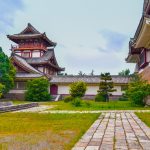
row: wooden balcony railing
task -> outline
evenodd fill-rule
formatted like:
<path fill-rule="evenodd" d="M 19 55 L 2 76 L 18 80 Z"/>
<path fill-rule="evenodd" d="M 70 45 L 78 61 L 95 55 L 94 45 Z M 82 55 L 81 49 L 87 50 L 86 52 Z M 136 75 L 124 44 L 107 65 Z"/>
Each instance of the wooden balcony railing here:
<path fill-rule="evenodd" d="M 41 49 L 45 50 L 48 48 L 43 44 L 20 44 L 18 45 L 11 45 L 11 50 L 20 50 L 23 49 L 21 50 L 26 49 Z"/>

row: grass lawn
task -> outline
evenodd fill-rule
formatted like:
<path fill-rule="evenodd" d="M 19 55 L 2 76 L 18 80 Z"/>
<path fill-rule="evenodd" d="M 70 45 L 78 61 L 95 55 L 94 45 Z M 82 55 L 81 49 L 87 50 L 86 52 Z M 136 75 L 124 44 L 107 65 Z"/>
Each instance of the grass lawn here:
<path fill-rule="evenodd" d="M 5 114 L 0 114 L 0 150 L 5 150 L 9 149 L 16 150 L 26 150 L 30 149 L 47 150 L 70 150 L 78 140 L 86 131 L 97 118 L 98 118 L 99 114 L 49 114 L 27 113 L 7 113 Z"/>
<path fill-rule="evenodd" d="M 146 124 L 150 127 L 150 113 L 146 112 L 147 113 L 136 113 L 137 116 Z"/>
<path fill-rule="evenodd" d="M 150 107 L 145 108 L 141 106 L 134 106 L 128 101 L 117 101 L 103 102 L 87 101 L 83 101 L 81 106 L 80 107 L 76 107 L 74 106 L 70 103 L 66 103 L 64 101 L 60 101 L 56 102 L 46 102 L 41 104 L 48 105 L 54 106 L 55 107 L 49 110 L 82 110 L 80 111 L 89 110 L 139 110 L 150 109 Z"/>
<path fill-rule="evenodd" d="M 20 104 L 31 103 L 28 101 L 16 100 L 12 100 L 13 104 L 16 105 Z"/>

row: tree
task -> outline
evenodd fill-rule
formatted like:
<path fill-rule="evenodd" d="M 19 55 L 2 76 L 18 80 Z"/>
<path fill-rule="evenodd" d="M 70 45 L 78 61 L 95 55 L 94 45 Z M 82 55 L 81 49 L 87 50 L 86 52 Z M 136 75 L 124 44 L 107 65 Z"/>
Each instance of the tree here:
<path fill-rule="evenodd" d="M 130 74 L 130 70 L 128 69 L 124 69 L 126 70 L 122 70 L 122 71 L 118 73 L 118 75 L 123 76 L 129 76 Z"/>
<path fill-rule="evenodd" d="M 85 82 L 79 81 L 80 82 L 75 82 L 70 85 L 70 95 L 74 98 L 79 97 L 80 98 L 84 96 L 87 88 Z"/>
<path fill-rule="evenodd" d="M 112 83 L 112 78 L 110 74 L 111 73 L 102 73 L 100 77 L 100 81 L 98 93 L 99 94 L 103 96 L 104 96 L 105 101 L 109 101 L 109 96 L 110 92 L 116 91 L 114 88 L 113 81 Z"/>
<path fill-rule="evenodd" d="M 4 85 L 0 83 L 0 99 L 2 97 L 3 93 L 3 91 L 5 87 Z"/>
<path fill-rule="evenodd" d="M 49 101 L 51 99 L 50 95 L 48 91 L 49 85 L 50 84 L 48 80 L 44 78 L 36 78 L 38 79 L 29 80 L 27 83 L 27 90 L 25 94 L 25 99 L 29 101 Z"/>
<path fill-rule="evenodd" d="M 15 76 L 16 72 L 16 69 L 15 69 L 7 55 L 3 54 L 5 53 L 3 52 L 1 46 L 0 48 L 0 82 L 3 86 L 4 85 L 2 92 L 4 92 L 1 94 L 7 94 L 5 93 L 9 92 L 9 91 L 12 87 L 13 89 Z"/>
<path fill-rule="evenodd" d="M 80 76 L 84 76 L 86 74 L 81 71 L 79 71 L 78 75 Z"/>
<path fill-rule="evenodd" d="M 132 78 L 131 82 L 129 84 L 128 89 L 127 89 L 125 94 L 127 95 L 129 99 L 133 104 L 140 105 L 144 105 L 145 103 L 145 101 L 144 100 L 148 97 L 146 96 L 150 95 L 150 84 L 148 84 L 148 82 L 144 80 L 139 76 L 136 73 Z"/>
<path fill-rule="evenodd" d="M 94 70 L 92 70 L 90 74 L 92 76 L 94 76 Z"/>

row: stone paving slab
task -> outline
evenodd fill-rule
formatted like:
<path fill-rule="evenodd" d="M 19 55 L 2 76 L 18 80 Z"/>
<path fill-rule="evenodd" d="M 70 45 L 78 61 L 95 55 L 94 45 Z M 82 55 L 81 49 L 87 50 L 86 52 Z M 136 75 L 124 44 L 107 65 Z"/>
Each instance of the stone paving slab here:
<path fill-rule="evenodd" d="M 110 112 L 103 112 L 100 116 L 82 137 L 72 150 L 150 150 L 150 128 L 143 123 L 132 111 L 122 111 L 118 112 L 112 111 Z"/>

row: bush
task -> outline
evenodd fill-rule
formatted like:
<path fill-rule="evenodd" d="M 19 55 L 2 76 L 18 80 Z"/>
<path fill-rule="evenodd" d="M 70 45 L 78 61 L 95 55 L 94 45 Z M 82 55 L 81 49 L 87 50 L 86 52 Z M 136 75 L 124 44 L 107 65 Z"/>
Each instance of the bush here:
<path fill-rule="evenodd" d="M 95 101 L 98 102 L 106 102 L 106 100 L 105 96 L 101 94 L 97 94 L 95 97 Z"/>
<path fill-rule="evenodd" d="M 72 101 L 73 99 L 73 97 L 72 96 L 68 96 L 64 98 L 64 102 L 67 103 Z"/>
<path fill-rule="evenodd" d="M 48 92 L 49 85 L 49 81 L 47 79 L 43 78 L 36 78 L 38 79 L 29 80 L 27 83 L 27 92 L 25 94 L 25 99 L 28 101 L 36 101 L 34 102 L 41 101 L 49 101 L 51 98 L 50 94 Z"/>
<path fill-rule="evenodd" d="M 149 84 L 145 81 L 141 79 L 138 75 L 135 75 L 130 83 L 126 92 L 127 96 L 128 96 L 129 100 L 131 100 L 132 103 L 138 105 L 144 105 L 144 100 L 149 94 L 150 96 L 150 84 Z"/>
<path fill-rule="evenodd" d="M 74 98 L 72 102 L 72 104 L 76 107 L 80 107 L 82 103 L 81 99 L 79 98 Z"/>
<path fill-rule="evenodd" d="M 91 103 L 89 101 L 85 101 L 85 105 L 88 107 L 91 107 Z"/>
<path fill-rule="evenodd" d="M 128 101 L 128 98 L 126 94 L 123 94 L 122 97 L 119 98 L 119 101 Z"/>
<path fill-rule="evenodd" d="M 84 96 L 87 88 L 85 82 L 79 81 L 80 82 L 75 82 L 70 85 L 70 95 L 74 98 L 79 97 L 80 98 Z"/>

